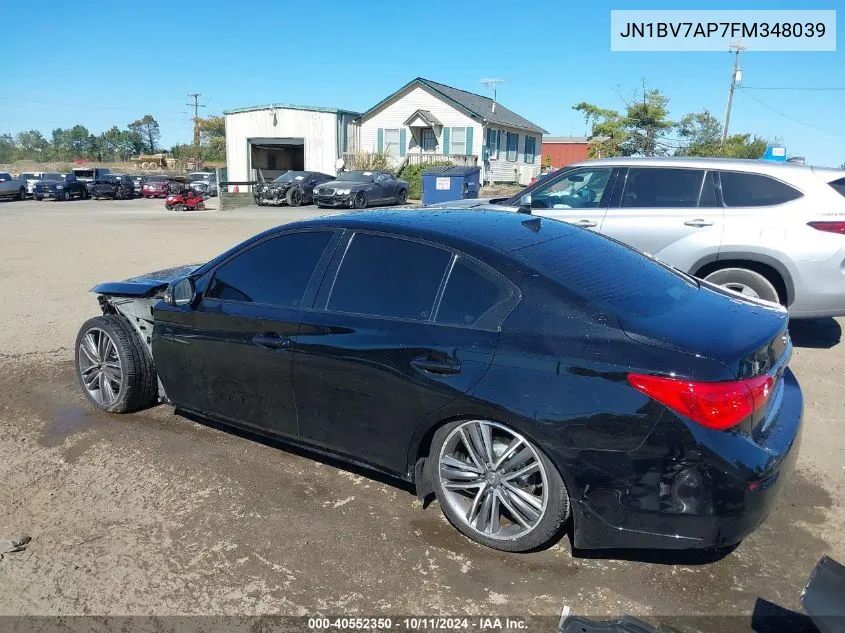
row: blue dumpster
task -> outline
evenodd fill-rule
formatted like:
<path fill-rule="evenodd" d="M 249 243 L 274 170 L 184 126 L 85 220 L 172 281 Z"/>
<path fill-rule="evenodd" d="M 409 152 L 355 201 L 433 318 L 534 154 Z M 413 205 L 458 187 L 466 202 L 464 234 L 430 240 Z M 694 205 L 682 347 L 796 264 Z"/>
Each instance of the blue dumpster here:
<path fill-rule="evenodd" d="M 480 186 L 480 167 L 446 166 L 432 167 L 422 174 L 422 203 L 426 205 L 464 199 L 473 199 L 478 198 Z"/>

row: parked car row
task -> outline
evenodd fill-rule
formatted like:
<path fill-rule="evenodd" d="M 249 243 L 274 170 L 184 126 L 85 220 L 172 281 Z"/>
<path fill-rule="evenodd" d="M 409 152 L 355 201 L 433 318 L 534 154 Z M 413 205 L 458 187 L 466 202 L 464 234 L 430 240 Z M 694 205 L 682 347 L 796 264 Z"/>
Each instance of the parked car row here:
<path fill-rule="evenodd" d="M 407 202 L 409 185 L 406 181 L 396 179 L 390 172 L 368 171 L 344 171 L 335 177 L 319 172 L 290 170 L 268 183 L 260 183 L 253 186 L 253 197 L 258 206 L 299 206 L 305 204 L 315 204 L 320 207 L 362 209 L 370 206 L 385 205 L 402 205 Z"/>

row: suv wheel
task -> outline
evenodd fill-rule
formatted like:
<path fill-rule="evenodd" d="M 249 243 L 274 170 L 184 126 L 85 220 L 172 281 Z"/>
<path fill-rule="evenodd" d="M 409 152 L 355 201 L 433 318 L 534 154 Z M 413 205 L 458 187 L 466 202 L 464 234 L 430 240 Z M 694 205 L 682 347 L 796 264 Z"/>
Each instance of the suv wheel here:
<path fill-rule="evenodd" d="M 776 303 L 784 303 L 774 285 L 764 276 L 758 272 L 742 268 L 725 268 L 706 275 L 705 280 L 711 283 L 723 286 L 745 296 L 761 299 Z"/>
<path fill-rule="evenodd" d="M 558 535 L 570 512 L 570 502 L 567 489 L 556 467 L 531 441 L 505 425 L 485 420 L 470 420 L 450 423 L 437 430 L 432 441 L 428 463 L 435 492 L 444 515 L 462 533 L 475 541 L 496 549 L 513 552 L 529 551 L 546 545 Z"/>

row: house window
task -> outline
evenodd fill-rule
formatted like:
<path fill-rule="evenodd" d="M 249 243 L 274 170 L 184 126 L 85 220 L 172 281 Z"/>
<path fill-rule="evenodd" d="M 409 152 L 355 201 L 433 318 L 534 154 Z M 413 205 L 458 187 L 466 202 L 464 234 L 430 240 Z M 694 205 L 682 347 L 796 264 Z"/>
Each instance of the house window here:
<path fill-rule="evenodd" d="M 384 153 L 398 157 L 400 154 L 400 133 L 399 129 L 384 129 Z"/>
<path fill-rule="evenodd" d="M 516 162 L 518 155 L 518 149 L 519 133 L 506 132 L 507 144 L 507 160 L 511 162 Z"/>
<path fill-rule="evenodd" d="M 488 158 L 499 158 L 499 138 L 500 134 L 499 130 L 488 128 L 487 131 L 487 140 Z"/>
<path fill-rule="evenodd" d="M 421 133 L 421 149 L 424 151 L 435 151 L 437 147 L 437 141 L 434 132 L 431 128 L 422 128 Z"/>
<path fill-rule="evenodd" d="M 533 164 L 535 160 L 536 142 L 536 138 L 532 136 L 525 136 L 524 160 L 525 164 Z"/>
<path fill-rule="evenodd" d="M 466 127 L 453 127 L 451 130 L 451 146 L 450 153 L 453 155 L 466 155 Z"/>

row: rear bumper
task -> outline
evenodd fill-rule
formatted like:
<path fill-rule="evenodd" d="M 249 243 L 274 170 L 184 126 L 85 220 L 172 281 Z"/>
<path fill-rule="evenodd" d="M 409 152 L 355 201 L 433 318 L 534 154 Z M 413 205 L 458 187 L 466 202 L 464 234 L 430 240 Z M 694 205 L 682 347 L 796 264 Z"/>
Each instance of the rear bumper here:
<path fill-rule="evenodd" d="M 589 484 L 572 496 L 575 527 L 574 546 L 586 549 L 613 548 L 700 549 L 734 545 L 755 530 L 771 512 L 784 482 L 794 467 L 799 448 L 803 405 L 801 390 L 793 374 L 787 369 L 780 387 L 772 397 L 777 398 L 775 414 L 759 429 L 750 434 L 740 430 L 714 431 L 683 422 L 673 415 L 665 415 L 642 446 L 635 451 L 610 454 L 606 451 L 582 452 L 581 459 L 588 462 Z"/>

